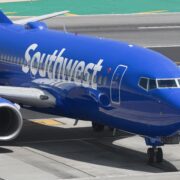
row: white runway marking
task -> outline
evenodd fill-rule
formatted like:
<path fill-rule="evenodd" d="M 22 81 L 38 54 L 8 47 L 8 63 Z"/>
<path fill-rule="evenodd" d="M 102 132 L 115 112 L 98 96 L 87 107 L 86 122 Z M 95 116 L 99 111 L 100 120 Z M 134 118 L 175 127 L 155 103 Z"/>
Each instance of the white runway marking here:
<path fill-rule="evenodd" d="M 165 48 L 176 47 L 180 47 L 180 44 L 168 45 L 162 44 L 164 45 L 144 45 L 145 48 Z"/>
<path fill-rule="evenodd" d="M 150 30 L 155 29 L 157 29 L 155 30 L 160 29 L 180 29 L 180 26 L 141 26 L 143 27 L 138 27 L 139 30 L 145 30 L 148 29 L 146 30 L 152 29 Z"/>

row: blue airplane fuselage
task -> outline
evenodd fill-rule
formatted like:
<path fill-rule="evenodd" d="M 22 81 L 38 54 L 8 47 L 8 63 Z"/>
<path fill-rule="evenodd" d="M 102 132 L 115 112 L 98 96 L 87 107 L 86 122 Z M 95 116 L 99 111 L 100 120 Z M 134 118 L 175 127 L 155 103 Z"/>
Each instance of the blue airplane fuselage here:
<path fill-rule="evenodd" d="M 24 26 L 10 25 L 1 24 L 0 27 L 0 85 L 23 87 L 35 87 L 46 90 L 56 98 L 56 105 L 52 108 L 44 109 L 36 107 L 35 109 L 43 112 L 56 114 L 78 119 L 88 120 L 133 133 L 151 137 L 162 136 L 168 136 L 177 133 L 180 128 L 180 91 L 179 86 L 175 88 L 155 88 L 150 90 L 144 89 L 139 85 L 140 78 L 146 77 L 152 79 L 178 79 L 180 76 L 179 68 L 168 58 L 158 53 L 148 49 L 126 43 L 99 38 L 96 38 L 51 30 L 44 27 L 40 28 L 25 28 Z"/>

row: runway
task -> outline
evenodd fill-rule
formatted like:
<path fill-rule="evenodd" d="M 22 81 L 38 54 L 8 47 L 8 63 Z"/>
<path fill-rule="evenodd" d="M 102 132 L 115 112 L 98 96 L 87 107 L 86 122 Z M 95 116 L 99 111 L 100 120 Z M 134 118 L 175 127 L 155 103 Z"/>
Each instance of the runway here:
<path fill-rule="evenodd" d="M 50 180 L 66 179 L 83 180 L 93 180 L 97 179 L 112 180 L 122 179 L 127 180 L 140 180 L 145 178 L 148 180 L 157 180 L 180 179 L 180 145 L 167 146 L 163 147 L 165 161 L 161 164 L 148 164 L 146 152 L 147 148 L 143 138 L 120 131 L 114 137 L 108 127 L 103 133 L 96 133 L 92 131 L 90 122 L 80 121 L 78 125 L 74 127 L 74 120 L 62 117 L 58 117 L 47 116 L 43 114 L 23 110 L 23 115 L 25 124 L 22 132 L 15 142 L 1 143 L 0 152 L 0 178 L 11 180 L 37 179 Z M 179 37 L 180 14 L 173 14 L 169 15 L 142 15 L 130 16 L 126 15 L 120 16 L 99 16 L 71 17 L 70 19 L 66 17 L 62 17 L 46 21 L 51 28 L 62 29 L 78 34 L 80 33 L 110 38 L 117 40 L 121 39 L 130 43 L 135 43 L 142 46 L 152 48 L 168 56 L 178 63 L 179 59 L 180 35 Z M 150 27 L 145 29 L 138 27 Z"/>

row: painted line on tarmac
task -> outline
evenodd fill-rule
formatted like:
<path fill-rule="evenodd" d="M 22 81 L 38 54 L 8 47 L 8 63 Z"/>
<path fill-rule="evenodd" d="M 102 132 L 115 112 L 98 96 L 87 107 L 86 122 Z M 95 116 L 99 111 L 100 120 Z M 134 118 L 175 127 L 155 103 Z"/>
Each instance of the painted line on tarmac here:
<path fill-rule="evenodd" d="M 180 44 L 175 44 L 173 45 L 144 45 L 145 48 L 169 48 L 176 47 L 180 47 Z"/>
<path fill-rule="evenodd" d="M 176 180 L 179 179 L 180 173 L 180 172 L 171 172 L 155 173 L 138 173 L 137 171 L 137 174 L 130 174 L 112 175 L 100 176 L 102 175 L 97 176 L 94 178 L 89 178 L 91 177 L 85 178 L 87 177 L 83 178 L 75 178 L 75 180 L 94 180 L 111 179 L 115 180 L 120 179 L 145 179 L 147 176 L 149 180 L 150 179 L 157 179 L 155 180 L 166 179 L 168 175 L 169 179 L 171 179 L 175 180 L 176 177 Z"/>
<path fill-rule="evenodd" d="M 9 15 L 13 15 L 17 13 L 15 12 L 5 12 L 5 14 L 9 16 Z"/>
<path fill-rule="evenodd" d="M 150 30 L 157 29 L 180 29 L 180 26 L 142 26 L 137 28 L 140 30 L 147 30 L 152 29 Z"/>
<path fill-rule="evenodd" d="M 168 10 L 154 10 L 154 11 L 140 12 L 136 14 L 150 14 L 159 13 L 157 14 L 161 13 L 168 12 Z"/>
<path fill-rule="evenodd" d="M 21 2 L 29 2 L 30 1 L 31 2 L 36 0 L 1 0 L 0 3 L 8 3 Z"/>
<path fill-rule="evenodd" d="M 64 16 L 78 16 L 78 14 L 71 13 L 68 13 L 64 14 Z"/>
<path fill-rule="evenodd" d="M 99 140 L 99 137 L 92 137 L 88 138 L 76 138 L 72 139 L 74 138 L 68 139 L 55 139 L 47 140 L 27 141 L 22 141 L 16 142 L 16 145 L 21 145 L 24 144 L 22 145 L 31 144 L 48 143 L 55 143 L 59 142 L 59 143 L 63 142 L 76 141 L 80 141 L 95 140 Z M 118 137 L 110 136 L 104 136 L 100 138 L 103 140 L 109 139 L 111 140 L 115 140 L 119 137 L 117 136 Z M 122 135 L 124 136 L 118 136 L 121 138 L 127 138 L 130 136 L 126 135 Z"/>
<path fill-rule="evenodd" d="M 159 15 L 157 16 L 161 15 L 165 15 L 163 16 L 167 15 L 165 16 L 174 15 L 180 15 L 180 12 L 169 12 L 165 13 L 154 13 L 148 14 L 136 13 L 132 13 L 126 14 L 128 13 L 122 14 L 113 14 L 115 13 L 109 14 L 91 14 L 79 15 L 77 16 L 88 17 L 99 17 L 100 15 L 100 17 L 115 16 L 144 16 Z"/>
<path fill-rule="evenodd" d="M 47 154 L 47 155 L 37 151 L 37 150 L 34 149 L 30 147 L 23 147 L 25 150 L 30 151 L 30 152 L 35 154 L 46 158 L 52 161 L 54 161 L 58 163 L 63 164 L 63 165 L 72 169 L 74 169 L 85 174 L 86 174 L 91 177 L 95 178 L 95 176 L 94 175 L 87 172 L 83 170 L 82 169 L 67 163 L 62 161 L 60 161 L 56 159 L 51 157 Z"/>
<path fill-rule="evenodd" d="M 49 126 L 57 126 L 64 125 L 66 124 L 60 121 L 58 121 L 54 119 L 38 119 L 30 121 L 35 123 L 44 125 Z"/>

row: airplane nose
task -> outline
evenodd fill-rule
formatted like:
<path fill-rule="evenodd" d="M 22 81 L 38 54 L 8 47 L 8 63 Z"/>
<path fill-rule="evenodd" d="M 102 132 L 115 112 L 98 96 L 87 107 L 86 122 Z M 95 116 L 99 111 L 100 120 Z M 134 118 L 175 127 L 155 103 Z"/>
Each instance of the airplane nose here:
<path fill-rule="evenodd" d="M 180 110 L 180 89 L 175 90 L 171 89 L 173 90 L 168 89 L 170 90 L 166 93 L 163 93 L 163 101 L 164 99 L 166 103 L 171 106 L 178 110 Z"/>
<path fill-rule="evenodd" d="M 180 110 L 180 98 L 172 97 L 174 98 L 171 98 L 170 102 L 169 100 L 170 105 L 179 110 Z"/>

